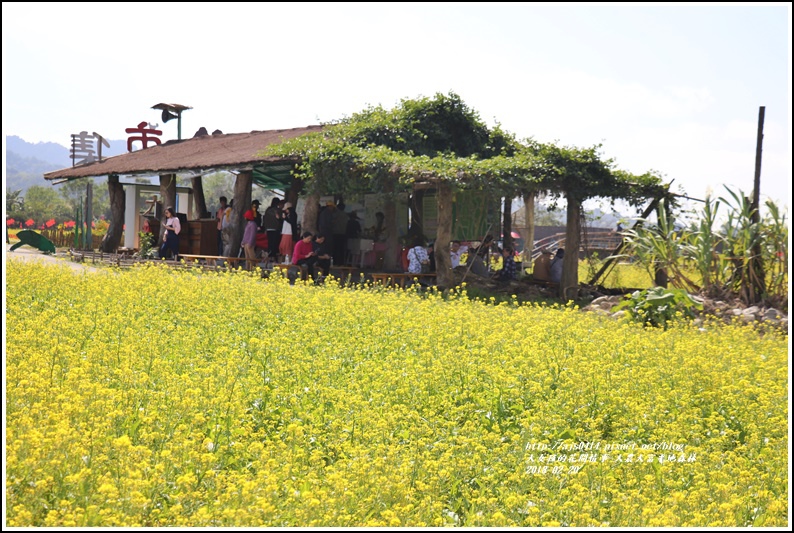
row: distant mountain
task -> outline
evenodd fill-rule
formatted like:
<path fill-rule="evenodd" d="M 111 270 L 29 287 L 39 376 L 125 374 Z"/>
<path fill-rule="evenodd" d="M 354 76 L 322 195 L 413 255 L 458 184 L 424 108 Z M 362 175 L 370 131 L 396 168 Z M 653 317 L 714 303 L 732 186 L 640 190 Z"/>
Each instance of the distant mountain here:
<path fill-rule="evenodd" d="M 70 156 L 70 148 L 54 142 L 48 142 L 30 143 L 17 136 L 6 136 L 6 188 L 12 190 L 19 190 L 26 191 L 31 185 L 43 185 L 47 183 L 43 178 L 44 173 L 73 166 Z M 102 152 L 103 158 L 126 153 L 126 140 L 108 141 L 111 148 L 103 147 Z"/>
<path fill-rule="evenodd" d="M 17 136 L 6 136 L 6 146 L 7 154 L 12 151 L 24 160 L 35 159 L 42 163 L 47 163 L 56 167 L 45 171 L 54 170 L 71 166 L 71 161 L 69 157 L 69 149 L 59 144 L 52 142 L 29 143 Z"/>

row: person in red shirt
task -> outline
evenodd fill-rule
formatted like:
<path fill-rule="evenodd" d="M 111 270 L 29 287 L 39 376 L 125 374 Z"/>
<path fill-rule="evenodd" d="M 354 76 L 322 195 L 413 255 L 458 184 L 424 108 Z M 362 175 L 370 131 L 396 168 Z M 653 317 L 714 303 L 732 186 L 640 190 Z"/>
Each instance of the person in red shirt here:
<path fill-rule="evenodd" d="M 302 234 L 301 239 L 295 245 L 293 253 L 292 262 L 293 265 L 302 266 L 306 266 L 309 275 L 313 280 L 315 277 L 315 271 L 314 267 L 317 260 L 316 253 L 314 252 L 312 242 L 313 234 L 307 231 Z"/>

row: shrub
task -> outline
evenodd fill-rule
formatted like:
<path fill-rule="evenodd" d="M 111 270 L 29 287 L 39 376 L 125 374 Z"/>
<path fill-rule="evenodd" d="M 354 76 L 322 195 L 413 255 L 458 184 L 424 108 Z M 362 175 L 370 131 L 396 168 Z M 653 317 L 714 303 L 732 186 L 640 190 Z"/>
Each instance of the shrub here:
<path fill-rule="evenodd" d="M 625 298 L 628 298 L 611 309 L 615 311 L 626 309 L 635 320 L 654 327 L 660 327 L 667 329 L 670 322 L 682 318 L 695 318 L 694 309 L 702 309 L 702 304 L 696 301 L 685 291 L 681 289 L 666 289 L 662 287 L 653 287 L 653 288 L 635 292 Z"/>

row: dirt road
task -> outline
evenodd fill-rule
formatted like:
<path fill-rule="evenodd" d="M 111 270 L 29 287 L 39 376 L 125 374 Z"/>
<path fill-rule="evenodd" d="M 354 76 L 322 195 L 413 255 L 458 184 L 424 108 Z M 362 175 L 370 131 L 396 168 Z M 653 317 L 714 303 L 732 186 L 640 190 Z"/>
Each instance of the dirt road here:
<path fill-rule="evenodd" d="M 18 261 L 33 262 L 37 261 L 46 264 L 64 264 L 68 266 L 73 270 L 77 272 L 97 272 L 99 269 L 71 261 L 68 256 L 60 255 L 48 255 L 43 253 L 36 249 L 29 246 L 23 246 L 13 251 L 9 251 L 10 245 L 6 244 L 3 255 L 4 265 L 10 260 Z"/>

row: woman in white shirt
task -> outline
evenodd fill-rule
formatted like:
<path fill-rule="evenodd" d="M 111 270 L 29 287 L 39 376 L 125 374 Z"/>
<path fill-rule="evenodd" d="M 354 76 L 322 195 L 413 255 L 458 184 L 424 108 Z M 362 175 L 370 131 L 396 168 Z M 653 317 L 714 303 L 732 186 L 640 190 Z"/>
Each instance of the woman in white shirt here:
<path fill-rule="evenodd" d="M 160 248 L 159 253 L 160 258 L 166 258 L 166 255 L 170 249 L 174 259 L 177 259 L 179 248 L 179 240 L 178 236 L 181 230 L 180 220 L 175 216 L 174 207 L 167 207 L 165 210 L 166 221 L 165 228 L 165 233 L 163 238 L 163 242 Z"/>

